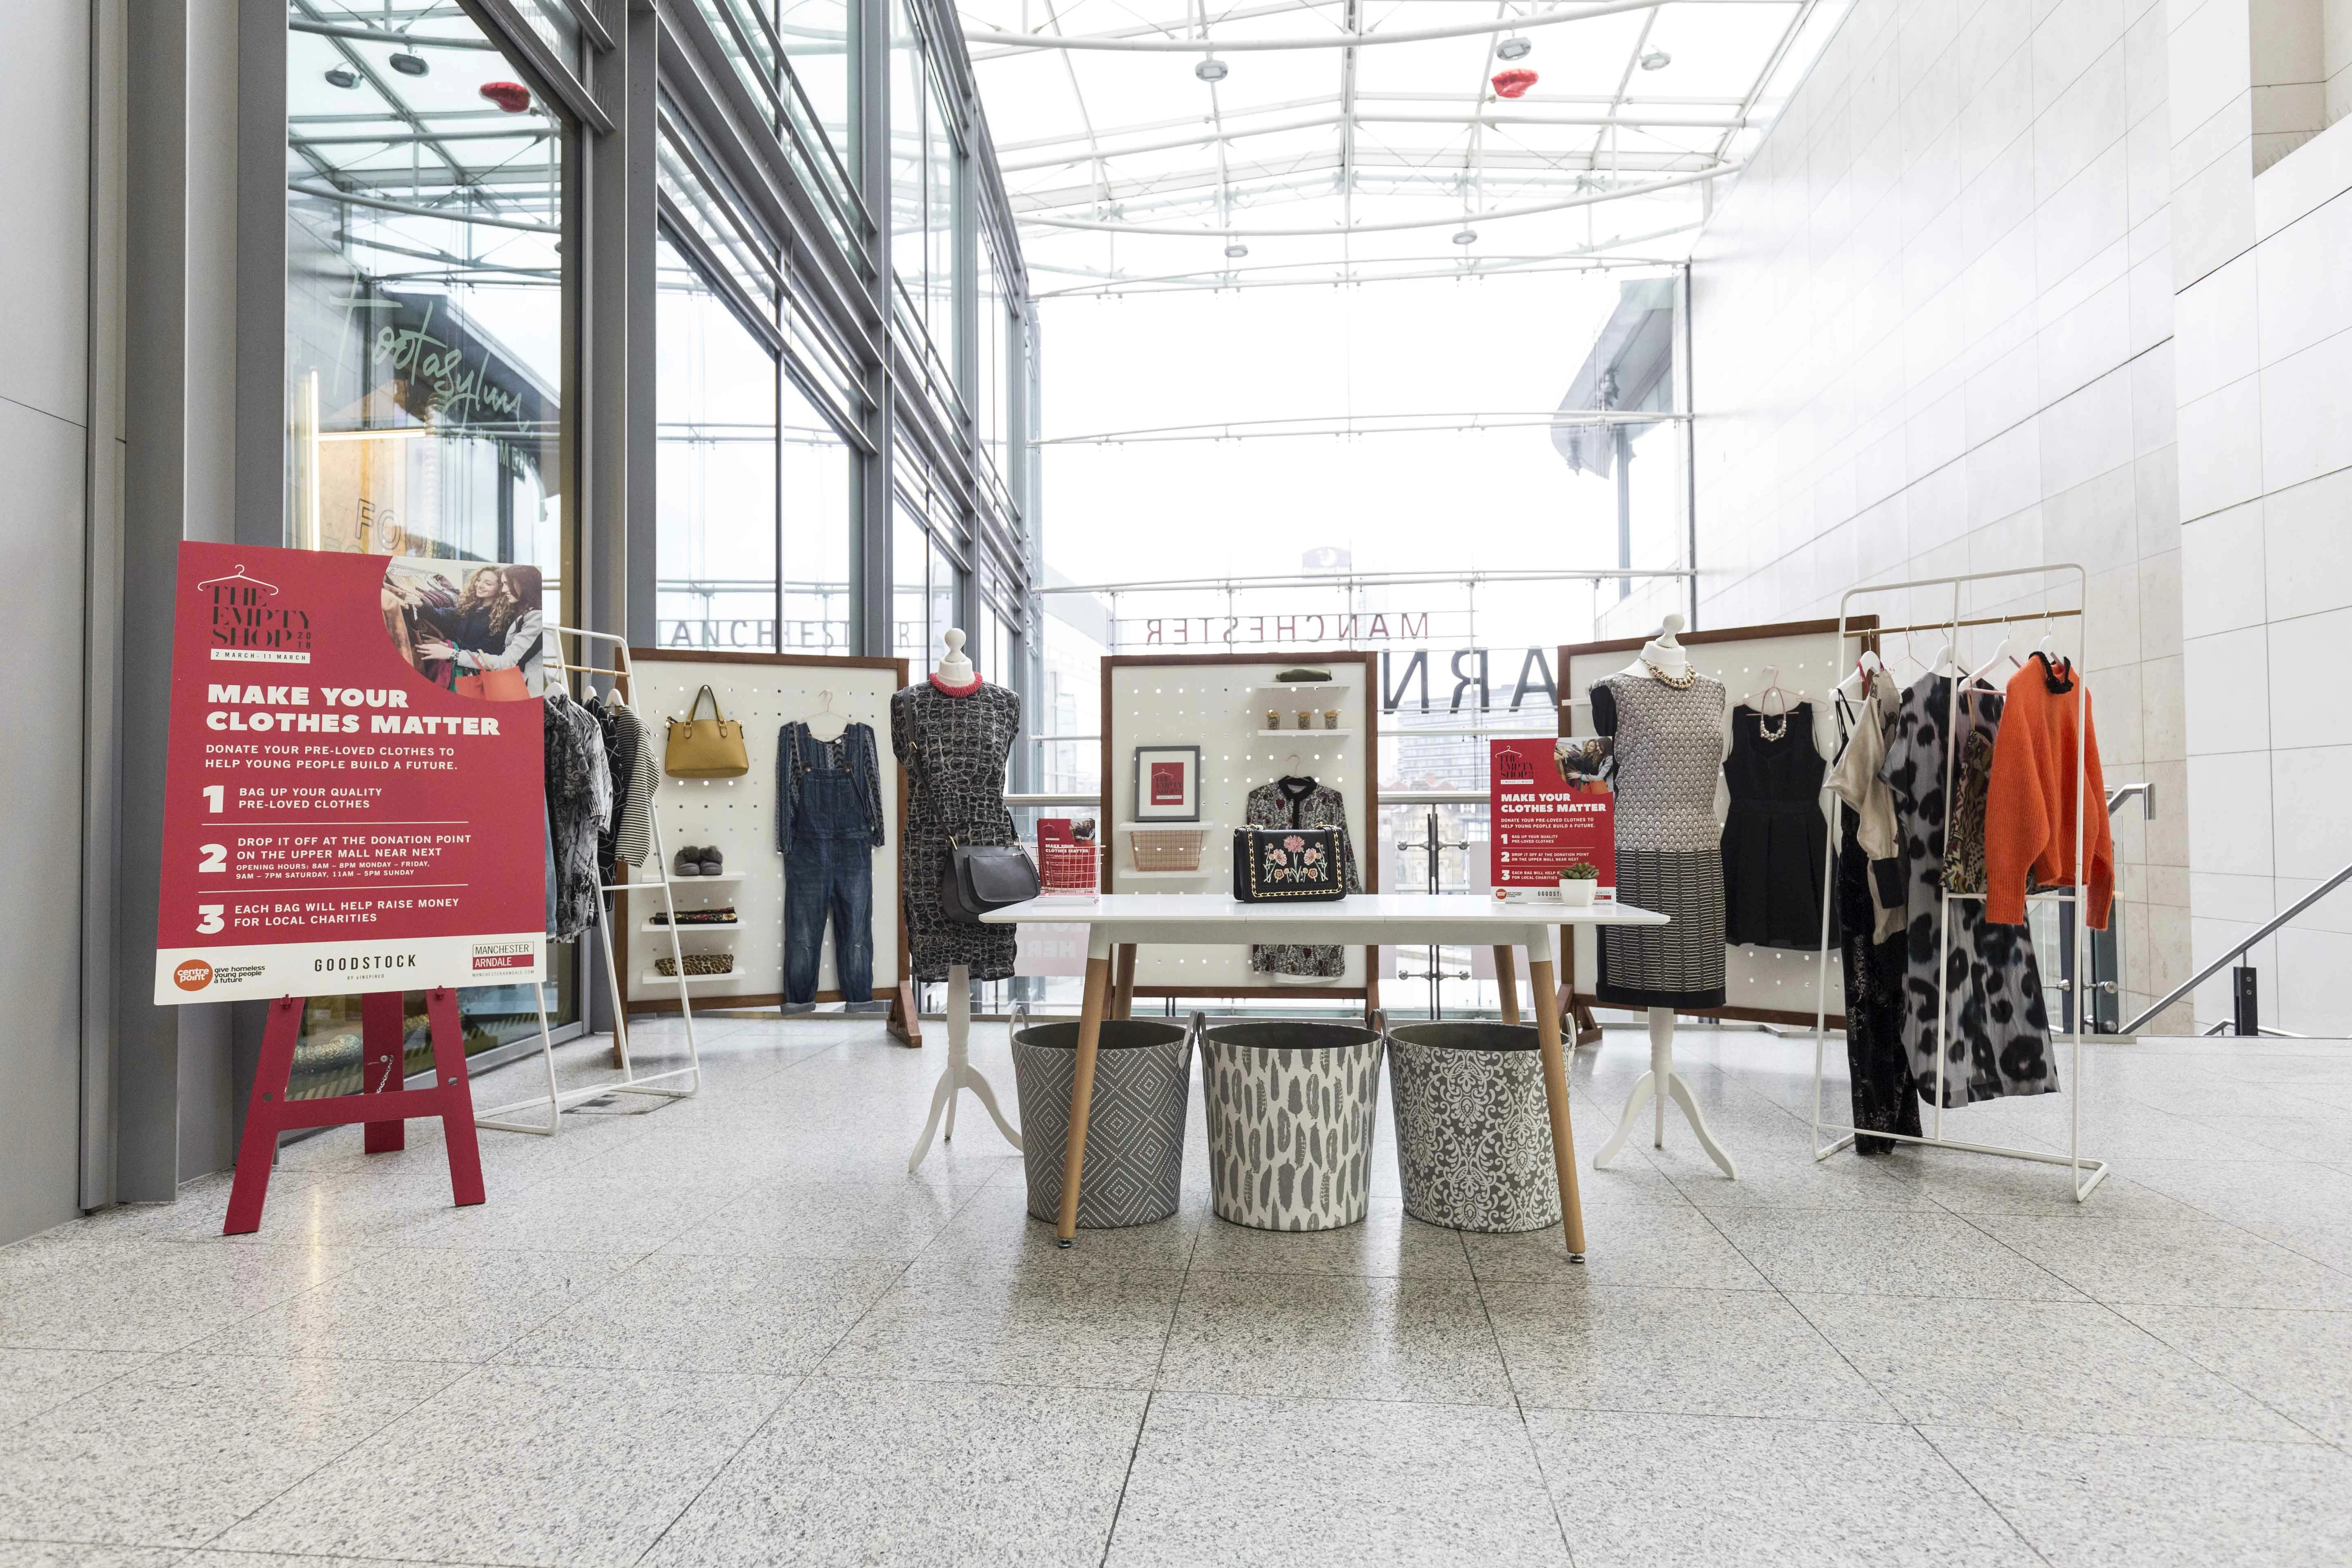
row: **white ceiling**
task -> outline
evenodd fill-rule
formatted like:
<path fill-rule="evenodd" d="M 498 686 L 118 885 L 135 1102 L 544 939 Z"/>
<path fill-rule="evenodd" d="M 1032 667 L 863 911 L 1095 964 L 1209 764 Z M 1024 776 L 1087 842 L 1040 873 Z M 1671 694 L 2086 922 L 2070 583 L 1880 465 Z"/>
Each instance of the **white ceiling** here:
<path fill-rule="evenodd" d="M 1846 7 L 1833 0 L 961 0 L 961 16 L 1037 293 L 1112 292 L 1488 273 L 1680 258 L 1710 207 L 1711 189 L 1747 156 Z M 1513 65 L 1538 72 L 1537 85 L 1515 100 L 1497 97 L 1489 79 Z M 1515 61 L 1496 54 L 1515 36 L 1532 47 Z M 1197 71 L 1212 57 L 1226 74 L 1208 82 Z"/>

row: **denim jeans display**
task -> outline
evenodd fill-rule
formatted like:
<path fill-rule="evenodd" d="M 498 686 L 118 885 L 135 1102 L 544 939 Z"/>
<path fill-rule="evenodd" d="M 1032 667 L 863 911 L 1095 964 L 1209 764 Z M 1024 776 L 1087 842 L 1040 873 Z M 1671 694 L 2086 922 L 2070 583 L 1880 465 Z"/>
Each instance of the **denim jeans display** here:
<path fill-rule="evenodd" d="M 837 989 L 844 1001 L 854 1004 L 871 1001 L 873 952 L 872 924 L 872 850 L 862 837 L 821 837 L 800 833 L 785 858 L 784 995 L 787 1004 L 813 1003 L 817 992 L 822 943 L 828 915 L 834 923 Z M 839 781 L 814 779 L 808 782 L 826 785 Z"/>
<path fill-rule="evenodd" d="M 866 1004 L 872 998 L 872 851 L 880 839 L 878 782 L 871 778 L 875 754 L 871 728 L 854 723 L 834 742 L 819 742 L 803 724 L 786 725 L 779 738 L 785 841 L 784 999 L 786 1006 L 811 1005 L 816 998 L 823 940 L 828 918 L 834 927 L 837 991 L 846 1004 Z"/>

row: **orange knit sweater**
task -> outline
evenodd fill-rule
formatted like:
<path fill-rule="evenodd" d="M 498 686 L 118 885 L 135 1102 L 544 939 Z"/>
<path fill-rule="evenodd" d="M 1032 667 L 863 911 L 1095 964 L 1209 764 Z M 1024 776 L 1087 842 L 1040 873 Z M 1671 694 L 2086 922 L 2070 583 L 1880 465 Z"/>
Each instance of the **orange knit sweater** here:
<path fill-rule="evenodd" d="M 2077 716 L 2085 732 L 2083 841 L 2087 854 L 2088 924 L 2096 930 L 2107 927 L 2114 886 L 2114 856 L 2095 729 L 2077 671 L 2067 663 L 2058 668 L 2067 689 L 2053 693 L 2044 661 L 2037 656 L 2011 679 L 1996 739 L 1986 809 L 1987 921 L 2007 924 L 2024 924 L 2028 882 L 2045 887 L 2067 886 L 2075 879 Z"/>

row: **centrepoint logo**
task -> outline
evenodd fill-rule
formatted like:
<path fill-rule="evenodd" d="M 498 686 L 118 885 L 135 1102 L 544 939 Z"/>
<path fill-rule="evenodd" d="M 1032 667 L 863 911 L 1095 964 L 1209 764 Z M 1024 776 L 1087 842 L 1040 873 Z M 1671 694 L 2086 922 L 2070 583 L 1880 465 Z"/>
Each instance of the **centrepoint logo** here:
<path fill-rule="evenodd" d="M 200 960 L 191 960 L 178 965 L 173 973 L 173 982 L 182 990 L 191 992 L 200 991 L 209 985 L 214 976 L 213 967 L 206 962 Z"/>

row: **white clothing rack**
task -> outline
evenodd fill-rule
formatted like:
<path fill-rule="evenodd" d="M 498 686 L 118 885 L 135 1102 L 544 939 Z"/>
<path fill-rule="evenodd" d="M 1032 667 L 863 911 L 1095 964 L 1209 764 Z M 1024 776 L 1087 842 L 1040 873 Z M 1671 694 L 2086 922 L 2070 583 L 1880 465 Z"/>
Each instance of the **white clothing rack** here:
<path fill-rule="evenodd" d="M 647 808 L 652 863 L 663 870 L 661 880 L 600 884 L 599 933 L 613 1004 L 614 1046 L 621 1063 L 621 1078 L 565 1090 L 559 1089 L 542 984 L 535 986 L 547 1092 L 476 1112 L 477 1127 L 553 1137 L 560 1130 L 565 1109 L 618 1092 L 676 1100 L 692 1096 L 700 1087 L 698 1052 L 666 850 L 662 841 L 657 798 L 648 798 Z M 689 1065 L 642 1076 L 636 1072 L 629 1049 L 625 999 L 614 960 L 610 930 L 614 915 L 611 893 L 658 888 L 664 899 Z M 614 697 L 634 712 L 635 682 L 625 639 L 616 636 L 550 624 L 547 657 L 569 695 L 570 674 L 613 676 Z M 614 650 L 614 666 L 594 665 L 588 646 L 592 642 L 607 645 Z M 563 637 L 581 638 L 583 662 L 573 665 L 563 657 Z M 514 1113 L 545 1107 L 546 1123 L 510 1120 Z M 654 731 L 639 714 L 643 745 L 652 745 Z M 670 1087 L 665 1080 L 691 1077 L 691 1088 Z"/>
<path fill-rule="evenodd" d="M 1950 1020 L 1948 992 L 1953 903 L 1988 895 L 1940 892 L 1937 1045 L 1937 1088 L 1929 1133 L 1916 1135 L 1822 1122 L 1822 1080 L 1832 901 L 1836 896 L 1837 816 L 1825 847 L 1822 949 L 1818 973 L 1812 1116 L 1814 1160 L 1823 1161 L 1863 1136 L 2069 1167 L 2075 1201 L 2084 1203 L 2110 1171 L 2104 1161 L 2086 1161 L 2080 1153 L 2081 1050 L 2090 996 L 2081 979 L 2088 952 L 2085 841 L 2090 804 L 2104 813 L 2105 802 L 2086 803 L 2087 748 L 2090 727 L 2088 681 L 2078 654 L 2074 668 L 2079 700 L 2075 779 L 2074 854 L 2070 917 L 2074 923 L 2074 959 L 2064 980 L 2054 987 L 2044 976 L 2042 992 L 2061 991 L 2071 996 L 2074 1027 L 2070 1032 L 2069 1144 L 2067 1154 L 1946 1139 L 1942 1130 Z M 2063 563 L 1861 586 L 1848 589 L 1840 598 L 1839 647 L 1843 647 L 1850 604 L 1860 595 L 1950 586 L 1953 608 L 1948 624 L 1955 647 L 1960 626 L 1988 623 L 1961 619 L 1961 589 L 1966 584 L 2014 577 L 2039 577 L 2046 595 L 2050 573 L 2074 573 L 2082 605 L 2087 607 L 2088 573 L 2079 563 Z M 1957 765 L 1961 748 L 1957 721 L 1963 679 L 1950 677 L 1952 687 L 1945 731 L 1946 848 L 1951 849 L 1950 816 L 1957 795 Z M 1825 1148 L 1821 1140 L 1825 1131 L 1838 1136 Z M 2058 894 L 2033 895 L 2034 901 L 2048 901 Z M 1906 1080 L 1905 1093 L 1916 1092 Z"/>

